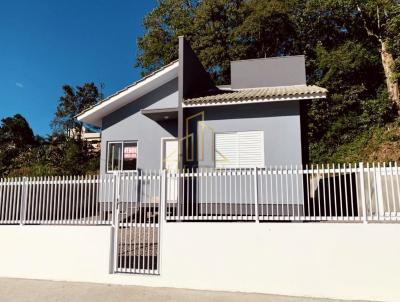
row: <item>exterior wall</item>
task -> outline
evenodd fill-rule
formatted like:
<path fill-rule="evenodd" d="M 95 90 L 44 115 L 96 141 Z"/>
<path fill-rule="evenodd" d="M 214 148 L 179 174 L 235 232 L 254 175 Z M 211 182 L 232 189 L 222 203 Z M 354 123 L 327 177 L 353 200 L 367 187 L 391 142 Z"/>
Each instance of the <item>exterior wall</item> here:
<path fill-rule="evenodd" d="M 177 120 L 172 120 L 161 122 L 157 122 L 143 115 L 140 111 L 142 109 L 156 109 L 176 107 L 178 100 L 177 86 L 178 84 L 177 79 L 171 81 L 105 117 L 103 120 L 100 169 L 101 173 L 106 173 L 107 147 L 107 143 L 111 141 L 130 140 L 138 140 L 138 159 L 137 161 L 138 169 L 155 169 L 159 171 L 161 162 L 161 138 L 166 137 L 177 137 Z"/>
<path fill-rule="evenodd" d="M 200 128 L 197 124 L 189 123 L 189 133 L 194 132 L 192 129 L 197 126 L 197 134 L 195 141 L 200 140 L 197 147 L 198 151 L 198 156 L 195 165 L 204 168 L 215 168 L 214 155 L 215 152 L 213 143 L 215 133 L 238 131 L 260 130 L 264 131 L 264 140 L 265 166 L 282 165 L 294 165 L 302 163 L 301 124 L 300 123 L 300 108 L 299 101 L 281 102 L 241 105 L 206 107 L 185 110 L 185 119 L 204 111 L 204 126 L 205 124 L 203 147 L 202 142 Z M 187 162 L 188 166 L 193 163 Z"/>
<path fill-rule="evenodd" d="M 264 161 L 265 167 L 275 166 L 296 165 L 302 164 L 302 144 L 300 118 L 300 103 L 296 102 L 280 102 L 225 106 L 206 107 L 198 109 L 190 109 L 185 112 L 185 118 L 189 120 L 186 134 L 195 133 L 194 141 L 197 154 L 186 156 L 186 167 L 215 168 L 215 147 L 214 143 L 215 133 L 260 130 L 264 131 Z M 219 184 L 217 194 L 209 194 L 210 183 L 200 182 L 197 186 L 195 195 L 200 202 L 218 202 L 219 192 L 228 192 L 228 196 L 240 196 L 238 202 L 243 204 L 245 200 L 251 202 L 253 193 L 249 190 L 243 190 L 227 185 L 223 182 Z M 288 187 L 286 191 L 273 192 L 270 201 L 274 204 L 304 204 L 303 178 L 298 179 L 288 179 Z M 243 175 L 237 183 L 242 184 L 249 183 Z M 199 114 L 204 113 L 203 127 L 197 123 L 202 118 Z M 200 196 L 207 196 L 207 200 L 201 200 Z M 269 182 L 271 176 L 266 176 L 265 181 Z M 298 188 L 299 192 L 291 192 Z M 190 140 L 186 144 L 190 146 Z"/>
<path fill-rule="evenodd" d="M 0 226 L 0 235 L 2 248 L 0 254 L 0 277 L 43 279 L 151 286 L 266 293 L 288 295 L 387 301 L 400 301 L 400 293 L 398 286 L 400 241 L 396 239 L 400 231 L 400 224 L 274 223 L 164 223 L 161 230 L 162 238 L 161 247 L 162 255 L 160 276 L 147 276 L 123 274 L 110 274 L 110 262 L 111 228 L 100 226 Z"/>
<path fill-rule="evenodd" d="M 154 98 L 159 100 L 146 107 L 147 108 L 140 108 L 143 109 L 158 109 L 173 108 L 177 108 L 178 106 L 178 89 L 177 91 L 178 84 L 178 80 L 177 78 L 173 80 L 162 86 L 159 90 L 152 93 Z"/>
<path fill-rule="evenodd" d="M 231 87 L 235 89 L 240 88 L 268 87 L 275 86 L 298 85 L 306 85 L 305 57 L 302 55 L 297 56 L 289 56 L 266 58 L 245 60 L 233 61 L 231 63 Z"/>
<path fill-rule="evenodd" d="M 188 161 L 184 153 L 185 166 L 197 166 L 203 168 L 215 168 L 213 142 L 215 132 L 222 132 L 260 130 L 264 131 L 265 166 L 282 165 L 294 165 L 302 163 L 301 127 L 300 122 L 300 107 L 299 102 L 293 101 L 291 102 L 281 102 L 241 105 L 207 107 L 185 109 L 184 116 L 184 125 L 187 118 L 200 112 L 204 112 L 204 123 L 206 127 L 204 134 L 204 141 L 196 146 L 199 156 L 194 155 L 195 163 Z M 101 174 L 106 172 L 107 146 L 109 141 L 132 140 L 138 140 L 138 169 L 160 169 L 161 147 L 161 137 L 178 137 L 177 121 L 156 122 L 140 113 L 140 109 L 156 109 L 177 107 L 178 99 L 178 81 L 175 79 L 122 108 L 105 117 L 103 121 L 101 152 Z M 198 139 L 196 132 L 194 142 Z"/>

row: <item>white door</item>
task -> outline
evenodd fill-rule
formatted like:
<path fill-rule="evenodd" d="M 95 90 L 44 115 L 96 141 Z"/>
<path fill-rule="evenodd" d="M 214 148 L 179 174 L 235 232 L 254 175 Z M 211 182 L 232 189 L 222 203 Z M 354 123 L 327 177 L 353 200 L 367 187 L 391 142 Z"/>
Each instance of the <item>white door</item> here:
<path fill-rule="evenodd" d="M 178 169 L 178 140 L 176 139 L 164 139 L 163 141 L 162 168 L 171 171 L 177 171 Z"/>
<path fill-rule="evenodd" d="M 162 169 L 166 169 L 168 174 L 167 181 L 167 202 L 172 203 L 176 203 L 178 195 L 178 178 L 176 174 L 178 171 L 178 161 L 179 147 L 177 139 L 163 139 L 162 158 Z"/>

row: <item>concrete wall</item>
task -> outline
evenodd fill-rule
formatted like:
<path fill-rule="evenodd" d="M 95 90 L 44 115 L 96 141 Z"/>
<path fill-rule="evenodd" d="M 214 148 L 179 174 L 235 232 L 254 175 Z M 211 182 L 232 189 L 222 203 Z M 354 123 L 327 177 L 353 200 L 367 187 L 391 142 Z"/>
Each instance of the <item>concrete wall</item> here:
<path fill-rule="evenodd" d="M 109 274 L 110 260 L 111 232 L 110 227 L 90 226 L 0 226 L 1 249 L 0 254 L 0 277 L 8 277 L 76 281 L 168 287 L 283 294 L 289 295 L 389 301 L 400 301 L 400 291 L 398 285 L 400 266 L 400 240 L 396 240 L 400 231 L 400 224 L 342 224 L 326 223 L 301 224 L 291 223 L 284 224 L 254 223 L 168 223 L 162 225 L 161 257 L 161 276 L 150 276 Z"/>
<path fill-rule="evenodd" d="M 131 140 L 138 141 L 138 169 L 160 169 L 161 151 L 161 138 L 166 137 L 177 137 L 177 121 L 173 120 L 162 122 L 157 122 L 143 115 L 140 111 L 142 109 L 155 109 L 176 107 L 178 100 L 178 81 L 175 79 L 165 84 L 159 88 L 149 93 L 107 116 L 103 120 L 100 169 L 101 173 L 106 173 L 107 149 L 107 142 L 112 141 Z"/>
<path fill-rule="evenodd" d="M 204 111 L 204 123 L 207 127 L 204 132 L 204 156 L 202 156 L 201 141 L 197 147 L 199 156 L 197 166 L 211 168 L 215 167 L 213 138 L 216 133 L 236 131 L 264 130 L 264 140 L 265 166 L 276 165 L 302 164 L 301 124 L 300 126 L 300 110 L 298 101 L 292 102 L 282 102 L 264 103 L 244 105 L 219 106 L 195 109 L 187 109 L 185 112 L 185 118 L 192 116 L 200 112 Z M 189 125 L 189 133 L 194 132 L 192 122 Z"/>

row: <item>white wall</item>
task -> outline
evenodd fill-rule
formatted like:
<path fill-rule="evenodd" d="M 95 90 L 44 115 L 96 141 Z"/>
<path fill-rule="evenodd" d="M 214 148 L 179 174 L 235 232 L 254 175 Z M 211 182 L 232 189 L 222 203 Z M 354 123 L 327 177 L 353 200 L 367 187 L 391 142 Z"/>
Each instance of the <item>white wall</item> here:
<path fill-rule="evenodd" d="M 109 274 L 110 244 L 110 227 L 87 226 L 0 226 L 0 277 L 12 277 L 125 284 L 268 293 L 289 295 L 374 300 L 400 301 L 399 281 L 400 277 L 400 224 L 356 224 L 278 223 L 274 224 L 238 223 L 169 223 L 163 225 L 161 276 L 150 276 Z"/>

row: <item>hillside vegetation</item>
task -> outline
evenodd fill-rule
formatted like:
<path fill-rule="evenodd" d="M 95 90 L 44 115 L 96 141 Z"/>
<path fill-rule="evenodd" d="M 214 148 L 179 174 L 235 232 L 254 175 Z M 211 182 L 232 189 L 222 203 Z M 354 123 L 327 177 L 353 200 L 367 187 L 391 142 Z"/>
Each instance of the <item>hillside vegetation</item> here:
<path fill-rule="evenodd" d="M 378 162 L 400 162 L 400 119 L 396 119 L 394 122 L 388 123 L 384 126 L 376 127 L 361 133 L 350 143 L 340 146 L 330 155 L 325 158 L 331 162 L 339 163 L 356 162 L 371 162 L 369 163 Z"/>

